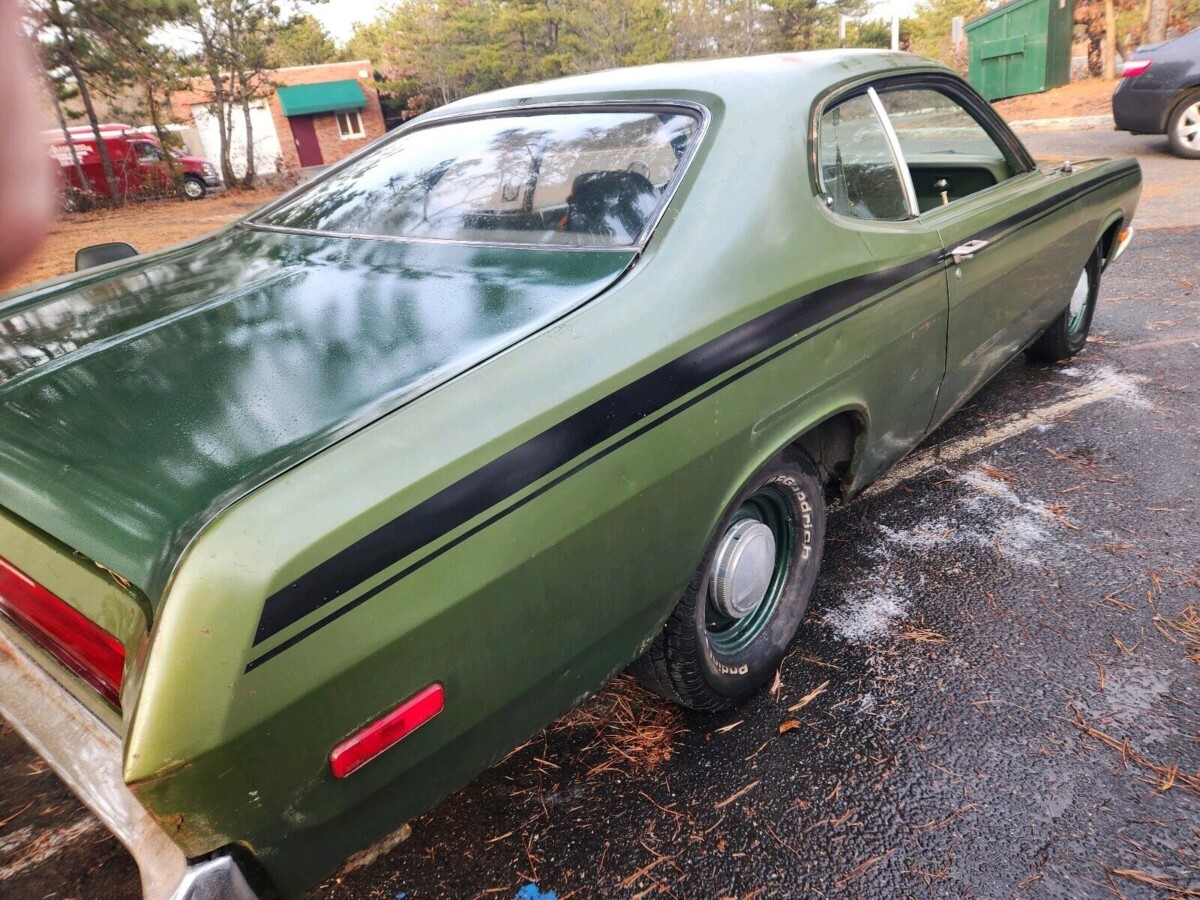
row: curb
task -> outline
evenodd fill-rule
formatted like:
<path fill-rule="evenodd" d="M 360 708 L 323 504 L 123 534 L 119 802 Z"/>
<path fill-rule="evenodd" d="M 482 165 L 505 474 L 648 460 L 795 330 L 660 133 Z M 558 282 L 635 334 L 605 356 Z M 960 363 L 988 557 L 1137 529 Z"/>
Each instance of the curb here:
<path fill-rule="evenodd" d="M 1086 130 L 1102 128 L 1115 129 L 1115 122 L 1110 114 L 1073 117 L 1063 117 L 1010 121 L 1009 126 L 1015 129 L 1038 130 L 1074 130 L 1081 129 Z"/>

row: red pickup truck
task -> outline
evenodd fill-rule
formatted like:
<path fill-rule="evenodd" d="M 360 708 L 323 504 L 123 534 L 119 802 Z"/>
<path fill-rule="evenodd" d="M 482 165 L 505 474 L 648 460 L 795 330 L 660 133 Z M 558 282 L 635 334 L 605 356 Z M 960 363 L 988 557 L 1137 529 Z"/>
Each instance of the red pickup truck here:
<path fill-rule="evenodd" d="M 100 134 L 108 153 L 119 192 L 125 196 L 160 195 L 174 191 L 165 151 L 155 136 L 137 131 L 126 124 L 110 124 L 99 125 Z M 60 129 L 43 132 L 50 157 L 57 167 L 61 185 L 66 192 L 81 191 L 107 196 L 111 193 L 105 177 L 95 134 L 90 126 L 80 126 L 67 129 L 88 185 L 81 184 L 66 135 Z M 197 157 L 176 154 L 175 158 L 183 177 L 183 191 L 189 199 L 200 199 L 212 190 L 221 189 L 222 183 L 218 170 L 211 162 Z"/>

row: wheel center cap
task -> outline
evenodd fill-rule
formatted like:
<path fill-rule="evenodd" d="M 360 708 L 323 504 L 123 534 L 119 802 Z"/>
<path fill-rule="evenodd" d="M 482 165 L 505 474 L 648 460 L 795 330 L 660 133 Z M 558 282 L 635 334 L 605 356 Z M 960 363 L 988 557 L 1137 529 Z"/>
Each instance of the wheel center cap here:
<path fill-rule="evenodd" d="M 1077 317 L 1083 309 L 1089 296 L 1090 288 L 1089 279 L 1086 271 L 1081 275 L 1072 295 L 1069 307 L 1069 315 L 1073 318 Z"/>
<path fill-rule="evenodd" d="M 736 523 L 727 531 L 718 548 L 712 568 L 710 592 L 714 606 L 721 614 L 730 618 L 740 619 L 754 611 L 766 595 L 775 568 L 776 542 L 772 530 L 764 523 L 747 519 Z"/>

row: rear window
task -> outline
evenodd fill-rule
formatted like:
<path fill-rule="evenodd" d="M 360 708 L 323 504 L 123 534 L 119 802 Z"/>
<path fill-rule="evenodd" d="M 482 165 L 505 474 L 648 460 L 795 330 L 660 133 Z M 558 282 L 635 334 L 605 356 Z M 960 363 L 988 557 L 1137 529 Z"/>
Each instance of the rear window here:
<path fill-rule="evenodd" d="M 624 246 L 636 243 L 649 225 L 700 130 L 698 117 L 680 110 L 634 111 L 622 110 L 531 112 L 454 121 L 414 130 L 384 144 L 282 205 L 252 221 L 262 225 L 356 235 L 563 246 Z"/>

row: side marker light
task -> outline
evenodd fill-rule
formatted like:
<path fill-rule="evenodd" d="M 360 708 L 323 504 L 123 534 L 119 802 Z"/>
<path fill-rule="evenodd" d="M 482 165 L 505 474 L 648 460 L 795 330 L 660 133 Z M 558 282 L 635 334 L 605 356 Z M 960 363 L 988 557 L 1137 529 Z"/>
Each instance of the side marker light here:
<path fill-rule="evenodd" d="M 444 688 L 439 682 L 428 686 L 393 710 L 336 746 L 331 752 L 329 758 L 332 774 L 337 778 L 345 778 L 378 756 L 440 713 L 444 707 Z"/>

